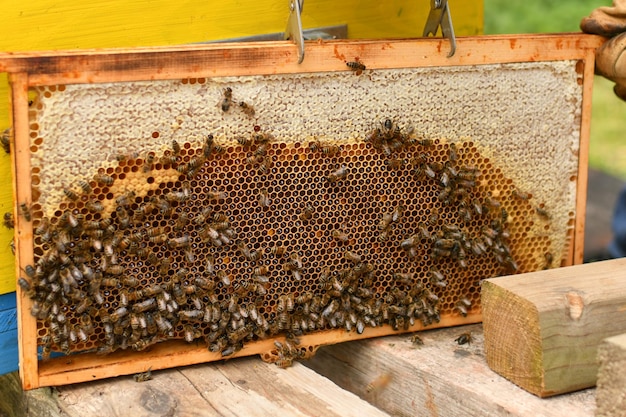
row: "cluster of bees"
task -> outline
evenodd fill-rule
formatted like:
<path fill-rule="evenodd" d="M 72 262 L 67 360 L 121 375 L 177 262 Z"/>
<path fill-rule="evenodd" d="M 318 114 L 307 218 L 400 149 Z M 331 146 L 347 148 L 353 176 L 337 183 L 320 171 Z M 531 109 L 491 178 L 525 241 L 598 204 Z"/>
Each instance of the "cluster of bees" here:
<path fill-rule="evenodd" d="M 440 297 L 449 282 L 436 264 L 448 262 L 463 270 L 469 257 L 493 257 L 506 273 L 519 269 L 508 245 L 507 213 L 492 195 L 481 198 L 477 186 L 480 170 L 460 164 L 457 148 L 449 144 L 447 162 L 438 162 L 429 151 L 435 146 L 432 140 L 420 139 L 388 119 L 368 134 L 364 140 L 384 157 L 387 170 L 410 168 L 413 182 L 428 181 L 438 184 L 437 202 L 456 211 L 457 222 L 442 221 L 434 209 L 425 221 L 412 226 L 412 232 L 397 239 L 407 208 L 402 203 L 380 216 L 373 242 L 392 244 L 409 262 L 428 255 L 433 264 L 426 279 L 409 270 L 381 271 L 374 260 L 350 249 L 351 233 L 336 227 L 327 236 L 341 249 L 342 257 L 340 264 L 309 266 L 300 251 L 282 244 L 267 246 L 251 243 L 229 211 L 230 196 L 224 189 L 209 189 L 199 184 L 210 175 L 211 162 L 221 160 L 227 151 L 208 134 L 198 150 L 186 144 L 184 153 L 176 140 L 161 157 L 150 151 L 140 163 L 144 174 L 172 169 L 177 171 L 178 181 L 144 195 L 130 188 L 113 197 L 109 210 L 98 197 L 106 194 L 120 180 L 102 172 L 87 180 L 78 181 L 79 190 L 65 189 L 67 209 L 56 218 L 33 218 L 28 210 L 19 211 L 26 222 L 34 222 L 35 244 L 40 250 L 17 283 L 33 301 L 31 312 L 47 331 L 39 340 L 45 359 L 51 351 L 70 353 L 91 350 L 104 354 L 121 349 L 141 350 L 167 339 L 204 340 L 209 350 L 228 357 L 252 341 L 286 335 L 287 341 L 276 344 L 276 362 L 283 367 L 302 357 L 298 336 L 317 331 L 340 329 L 361 333 L 368 327 L 390 326 L 395 330 L 405 330 L 420 321 L 425 327 L 440 320 Z M 243 164 L 260 179 L 272 175 L 274 136 L 256 126 L 250 135 L 236 140 L 247 155 Z M 327 188 L 338 188 L 353 175 L 345 162 L 323 174 Z M 334 158 L 341 155 L 341 145 L 313 141 L 306 149 L 319 158 Z M 272 196 L 281 190 L 258 187 L 258 204 L 265 213 L 272 208 Z M 304 226 L 315 217 L 316 206 L 304 203 L 297 216 Z M 469 295 L 457 298 L 453 308 L 464 317 L 473 306 Z M 233 103 L 232 90 L 226 88 L 220 106 L 226 113 Z M 471 234 L 464 225 L 478 218 L 482 225 L 479 234 Z M 381 280 L 388 275 L 392 278 L 381 291 Z M 229 268 L 235 261 L 244 266 L 233 272 Z M 283 291 L 285 279 L 295 283 Z M 411 157 L 399 158 L 410 150 Z"/>

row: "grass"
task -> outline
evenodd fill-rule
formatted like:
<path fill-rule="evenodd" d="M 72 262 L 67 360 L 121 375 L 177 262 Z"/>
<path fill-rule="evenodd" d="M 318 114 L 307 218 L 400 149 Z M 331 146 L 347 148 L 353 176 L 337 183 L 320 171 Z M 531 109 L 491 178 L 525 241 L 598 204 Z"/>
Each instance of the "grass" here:
<path fill-rule="evenodd" d="M 579 25 L 582 18 L 589 15 L 595 7 L 611 5 L 611 1 L 587 0 L 526 0 L 522 2 L 515 2 L 508 0 L 484 0 L 485 18 L 485 34 L 571 32 L 580 31 Z M 595 77 L 594 83 L 589 161 L 590 167 L 626 180 L 626 108 L 626 103 L 615 96 L 613 92 L 613 83 L 601 77 Z"/>

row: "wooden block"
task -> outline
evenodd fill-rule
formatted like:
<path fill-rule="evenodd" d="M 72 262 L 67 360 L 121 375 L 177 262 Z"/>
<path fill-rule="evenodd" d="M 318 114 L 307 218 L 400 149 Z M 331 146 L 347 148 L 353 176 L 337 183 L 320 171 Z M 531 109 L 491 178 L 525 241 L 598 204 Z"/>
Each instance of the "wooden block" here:
<path fill-rule="evenodd" d="M 600 345 L 598 349 L 598 353 L 599 369 L 597 381 L 596 406 L 597 404 L 596 416 L 601 417 L 616 417 L 624 415 L 626 408 L 626 374 L 624 371 L 626 368 L 626 333 L 605 339 Z"/>
<path fill-rule="evenodd" d="M 303 363 L 330 379 L 343 388 L 351 391 L 391 415 L 440 416 L 580 416 L 592 416 L 594 408 L 594 390 L 590 389 L 549 399 L 540 399 L 524 391 L 491 371 L 484 360 L 482 325 L 469 325 L 460 327 L 425 331 L 417 333 L 423 341 L 423 345 L 416 345 L 411 341 L 412 335 L 390 336 L 383 338 L 350 342 L 337 345 L 321 347 L 313 358 Z M 470 333 L 472 337 L 471 345 L 458 345 L 454 340 L 464 333 Z"/>
<path fill-rule="evenodd" d="M 482 285 L 483 320 L 485 332 L 485 349 L 487 362 L 492 369 L 526 390 L 541 397 L 549 396 L 595 386 L 598 367 L 597 348 L 603 339 L 626 331 L 626 316 L 623 310 L 626 300 L 626 259 L 613 260 L 512 276 L 485 280 Z"/>
<path fill-rule="evenodd" d="M 33 417 L 47 416 L 52 417 L 99 417 L 129 415 L 136 416 L 194 416 L 209 415 L 232 416 L 268 416 L 272 415 L 289 416 L 388 416 L 351 393 L 340 388 L 327 379 L 298 363 L 286 370 L 254 358 L 241 358 L 225 362 L 154 372 L 151 380 L 139 383 L 131 376 L 118 377 L 110 380 L 71 385 L 51 389 L 43 388 L 23 393 L 23 401 L 15 400 L 11 404 L 28 404 L 29 415 Z M 19 388 L 17 381 L 12 389 Z"/>

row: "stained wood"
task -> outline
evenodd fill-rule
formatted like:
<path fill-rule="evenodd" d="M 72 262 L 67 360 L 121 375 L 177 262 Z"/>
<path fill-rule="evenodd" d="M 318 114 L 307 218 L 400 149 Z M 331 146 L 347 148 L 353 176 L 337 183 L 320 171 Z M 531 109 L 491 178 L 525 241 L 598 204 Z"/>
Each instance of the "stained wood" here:
<path fill-rule="evenodd" d="M 626 316 L 622 310 L 626 302 L 626 258 L 608 261 L 485 280 L 482 287 L 482 301 L 486 359 L 490 367 L 499 374 L 532 393 L 544 397 L 595 386 L 598 368 L 596 350 L 603 339 L 626 332 Z"/>
<path fill-rule="evenodd" d="M 481 324 L 425 331 L 418 333 L 424 344 L 420 346 L 412 344 L 411 335 L 394 336 L 346 343 L 320 348 L 315 356 L 304 364 L 329 378 L 343 388 L 351 391 L 391 415 L 414 416 L 514 416 L 575 417 L 592 416 L 594 411 L 594 389 L 587 390 L 548 399 L 541 399 L 523 390 L 491 371 L 487 365 L 483 348 L 483 334 Z M 458 345 L 454 340 L 464 333 L 471 333 L 472 340 L 470 345 Z M 367 393 L 368 384 L 374 384 L 374 389 Z M 380 383 L 385 378 L 389 379 L 387 385 Z"/>
<path fill-rule="evenodd" d="M 626 406 L 626 333 L 620 335 L 611 337 L 604 340 L 600 345 L 598 349 L 599 373 L 598 371 L 596 402 L 597 407 L 596 416 L 601 417 L 616 417 L 625 415 Z"/>
<path fill-rule="evenodd" d="M 305 42 L 306 57 L 302 64 L 298 64 L 298 52 L 295 45 L 287 41 L 192 45 L 172 47 L 9 53 L 0 53 L 0 72 L 29 72 L 29 85 L 44 85 L 186 78 L 253 75 L 306 72 L 347 71 L 346 62 L 357 56 L 369 68 L 429 67 L 581 59 L 593 61 L 593 52 L 605 39 L 597 36 L 582 34 L 560 34 L 556 35 L 522 35 L 469 37 L 457 39 L 457 50 L 453 57 L 447 57 L 449 41 L 440 39 L 378 40 L 338 40 L 319 42 Z"/>
<path fill-rule="evenodd" d="M 225 363 L 193 366 L 174 370 L 154 372 L 151 380 L 139 383 L 130 375 L 105 381 L 92 382 L 60 387 L 50 391 L 44 388 L 24 393 L 30 407 L 46 404 L 47 413 L 31 413 L 31 417 L 49 416 L 53 417 L 166 416 L 327 416 L 386 416 L 387 414 L 337 386 L 329 380 L 300 364 L 284 369 L 263 362 L 256 358 L 239 358 Z"/>

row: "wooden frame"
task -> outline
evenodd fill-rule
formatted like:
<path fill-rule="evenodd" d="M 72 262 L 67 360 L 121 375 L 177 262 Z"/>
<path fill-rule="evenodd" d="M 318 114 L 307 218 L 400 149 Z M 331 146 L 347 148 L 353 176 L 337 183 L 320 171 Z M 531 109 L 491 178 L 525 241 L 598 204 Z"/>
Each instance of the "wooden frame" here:
<path fill-rule="evenodd" d="M 424 67 L 439 67 L 545 61 L 576 60 L 580 62 L 579 80 L 583 90 L 576 211 L 573 240 L 565 264 L 582 262 L 585 203 L 587 181 L 586 164 L 588 149 L 592 82 L 594 71 L 594 52 L 604 39 L 595 36 L 576 34 L 547 35 L 475 37 L 458 39 L 457 51 L 453 57 L 447 59 L 448 41 L 438 39 L 307 42 L 305 61 L 299 66 L 296 47 L 287 42 L 274 42 L 108 50 L 86 50 L 0 54 L 0 71 L 10 72 L 15 143 L 13 152 L 14 196 L 17 214 L 21 203 L 31 201 L 31 185 L 20 180 L 30 177 L 29 142 L 28 87 L 50 85 L 232 76 L 280 74 L 308 72 L 346 71 L 346 62 L 357 56 L 366 62 L 369 69 Z M 86 354 L 48 360 L 41 363 L 37 362 L 36 322 L 30 315 L 27 296 L 18 289 L 18 309 L 20 374 L 25 389 L 51 385 L 58 385 L 139 372 L 150 367 L 154 370 L 221 359 L 221 355 L 208 352 L 205 347 L 190 348 L 175 342 L 162 343 L 147 351 L 130 353 L 120 352 L 105 356 Z M 393 332 L 389 327 L 367 329 L 360 335 L 339 330 L 304 336 L 301 343 L 314 347 L 349 340 L 380 336 Z M 17 276 L 24 265 L 32 264 L 33 232 L 17 215 Z M 271 348 L 271 341 L 266 340 L 240 350 L 235 357 L 266 352 Z M 471 314 L 464 318 L 442 318 L 439 327 L 478 322 L 481 314 Z M 408 331 L 420 330 L 422 326 L 417 324 Z"/>

